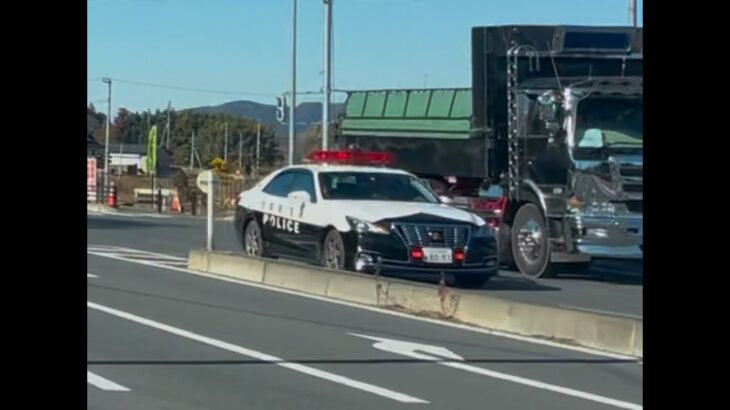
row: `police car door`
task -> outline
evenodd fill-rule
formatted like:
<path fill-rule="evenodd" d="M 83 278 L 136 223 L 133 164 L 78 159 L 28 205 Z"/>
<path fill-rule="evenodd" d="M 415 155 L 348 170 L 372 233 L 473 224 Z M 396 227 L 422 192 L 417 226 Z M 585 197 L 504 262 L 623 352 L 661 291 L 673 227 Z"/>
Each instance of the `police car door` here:
<path fill-rule="evenodd" d="M 260 220 L 263 239 L 268 245 L 269 251 L 275 254 L 283 253 L 288 254 L 289 252 L 282 232 L 288 228 L 294 229 L 295 227 L 285 221 L 284 215 L 288 215 L 291 211 L 287 197 L 294 179 L 294 171 L 284 171 L 271 180 L 263 190 L 262 206 Z"/>
<path fill-rule="evenodd" d="M 310 260 L 320 260 L 317 250 L 318 239 L 323 228 L 313 223 L 312 216 L 318 204 L 315 188 L 314 175 L 312 171 L 305 169 L 301 169 L 291 172 L 294 176 L 288 196 L 288 206 L 289 214 L 285 217 L 291 220 L 295 229 L 287 229 L 281 234 L 289 252 L 295 256 Z"/>

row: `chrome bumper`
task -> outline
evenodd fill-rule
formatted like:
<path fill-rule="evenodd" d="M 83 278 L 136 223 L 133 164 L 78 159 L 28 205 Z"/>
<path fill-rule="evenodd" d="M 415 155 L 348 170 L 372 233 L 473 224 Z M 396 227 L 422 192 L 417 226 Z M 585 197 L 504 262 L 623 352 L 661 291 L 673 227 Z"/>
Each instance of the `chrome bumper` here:
<path fill-rule="evenodd" d="M 575 238 L 576 247 L 579 251 L 592 257 L 626 259 L 643 259 L 643 214 L 629 214 L 615 217 L 588 217 L 580 215 L 571 216 L 574 228 L 579 233 Z"/>

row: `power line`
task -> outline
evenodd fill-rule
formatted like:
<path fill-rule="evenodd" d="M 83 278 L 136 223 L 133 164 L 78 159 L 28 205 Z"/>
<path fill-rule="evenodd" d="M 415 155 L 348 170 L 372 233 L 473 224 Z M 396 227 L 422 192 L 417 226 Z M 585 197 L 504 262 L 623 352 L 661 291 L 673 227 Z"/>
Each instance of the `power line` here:
<path fill-rule="evenodd" d="M 159 84 L 155 83 L 143 82 L 128 80 L 113 78 L 112 80 L 119 83 L 151 87 L 170 89 L 182 91 L 196 92 L 216 94 L 262 97 L 275 97 L 278 95 L 276 94 L 256 93 L 243 91 L 228 91 L 207 89 L 187 87 L 180 86 Z"/>

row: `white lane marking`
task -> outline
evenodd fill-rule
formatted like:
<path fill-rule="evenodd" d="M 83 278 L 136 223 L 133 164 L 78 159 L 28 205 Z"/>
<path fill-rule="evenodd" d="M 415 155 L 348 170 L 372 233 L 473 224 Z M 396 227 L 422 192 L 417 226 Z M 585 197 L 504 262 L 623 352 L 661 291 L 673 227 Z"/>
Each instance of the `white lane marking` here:
<path fill-rule="evenodd" d="M 470 372 L 493 378 L 579 398 L 624 409 L 641 410 L 644 406 L 573 389 L 563 387 L 487 369 L 462 363 L 464 358 L 443 347 L 372 336 L 348 332 L 348 334 L 358 337 L 375 341 L 372 348 L 420 360 L 433 361 L 437 364 Z M 450 362 L 438 361 L 443 358 L 453 361 Z"/>
<path fill-rule="evenodd" d="M 87 278 L 98 278 L 98 276 L 93 274 L 87 273 Z"/>
<path fill-rule="evenodd" d="M 172 215 L 151 213 L 127 213 L 123 212 L 97 211 L 91 211 L 87 210 L 87 215 L 96 216 L 126 217 L 131 218 L 139 217 L 162 218 L 169 218 L 173 217 Z"/>
<path fill-rule="evenodd" d="M 447 362 L 441 363 L 441 365 L 458 369 L 494 378 L 554 392 L 587 400 L 620 408 L 634 410 L 642 410 L 644 406 L 636 404 L 576 390 L 520 377 L 494 371 L 482 368 L 461 363 Z"/>
<path fill-rule="evenodd" d="M 596 356 L 631 361 L 635 361 L 640 365 L 644 364 L 637 357 L 613 353 L 586 347 L 568 345 L 547 340 L 534 338 L 465 324 L 449 322 L 438 319 L 423 317 L 373 306 L 344 301 L 271 286 L 263 284 L 241 280 L 229 277 L 188 269 L 113 256 L 101 253 L 86 251 L 92 255 L 171 270 L 194 275 L 260 289 L 302 297 L 328 303 L 335 304 L 392 316 L 478 333 L 539 345 L 565 350 L 573 351 Z"/>
<path fill-rule="evenodd" d="M 642 320 L 643 322 L 643 317 L 641 316 L 629 314 L 610 311 L 594 309 L 587 308 L 569 305 L 558 305 L 559 307 L 591 313 L 595 313 L 608 315 L 612 316 L 628 318 Z"/>
<path fill-rule="evenodd" d="M 107 391 L 122 391 L 124 392 L 131 390 L 114 382 L 97 375 L 87 370 L 87 383 L 91 384 L 100 389 Z"/>
<path fill-rule="evenodd" d="M 281 358 L 201 335 L 129 313 L 87 301 L 87 307 L 140 324 L 154 328 L 182 337 L 222 349 L 266 362 L 271 362 L 278 366 L 356 389 L 404 403 L 429 403 L 428 401 L 391 390 L 321 370 L 295 363 L 286 362 Z"/>
<path fill-rule="evenodd" d="M 154 259 L 161 259 L 179 261 L 187 261 L 187 257 L 170 255 L 148 251 L 127 248 L 115 246 L 87 246 L 87 251 L 109 253 L 119 256 L 138 257 L 148 257 Z"/>

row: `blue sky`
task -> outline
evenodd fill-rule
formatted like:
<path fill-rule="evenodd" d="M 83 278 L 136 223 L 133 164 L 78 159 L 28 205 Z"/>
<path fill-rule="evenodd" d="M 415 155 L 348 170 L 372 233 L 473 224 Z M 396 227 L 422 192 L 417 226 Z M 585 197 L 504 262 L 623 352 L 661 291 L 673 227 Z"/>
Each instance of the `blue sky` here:
<path fill-rule="evenodd" d="M 244 99 L 274 104 L 276 96 L 290 87 L 291 0 L 88 0 L 87 63 L 88 101 L 105 111 L 106 85 L 98 78 L 107 77 L 123 80 L 230 92 L 219 94 L 165 89 L 117 82 L 113 87 L 113 111 L 123 106 L 134 111 L 166 107 L 168 100 L 178 109 Z M 470 86 L 470 27 L 495 24 L 559 24 L 628 25 L 628 0 L 334 0 L 334 87 L 342 89 L 445 87 Z M 298 0 L 298 90 L 319 91 L 322 84 L 323 0 Z M 638 0 L 639 22 L 643 20 L 643 0 Z"/>

